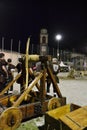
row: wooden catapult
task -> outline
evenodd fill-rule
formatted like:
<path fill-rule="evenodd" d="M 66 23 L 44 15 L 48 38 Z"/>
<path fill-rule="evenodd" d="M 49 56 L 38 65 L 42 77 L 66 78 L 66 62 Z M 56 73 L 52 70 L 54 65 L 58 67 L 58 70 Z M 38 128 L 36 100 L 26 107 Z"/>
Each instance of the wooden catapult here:
<path fill-rule="evenodd" d="M 22 121 L 27 120 L 44 114 L 45 112 L 58 107 L 66 104 L 66 98 L 62 96 L 57 83 L 49 66 L 47 63 L 48 62 L 50 58 L 49 56 L 31 55 L 28 54 L 29 50 L 29 45 L 30 39 L 28 39 L 27 44 L 26 53 L 27 54 L 23 55 L 23 61 L 25 64 L 25 73 L 20 73 L 15 77 L 13 81 L 12 81 L 1 91 L 0 96 L 0 130 L 14 130 L 19 126 Z M 5 95 L 5 92 L 12 86 L 14 82 L 18 80 L 18 78 L 22 75 L 23 77 L 23 86 L 25 87 L 24 91 L 20 94 L 11 94 Z M 37 62 L 40 61 L 41 63 L 41 70 L 37 76 L 33 75 L 33 77 L 34 77 L 30 83 L 29 84 L 29 80 L 31 72 L 28 65 L 28 62 L 32 62 L 33 61 Z M 47 94 L 46 89 L 46 78 L 48 74 L 56 91 L 58 97 L 54 97 L 50 95 Z M 33 87 L 37 87 L 38 91 L 34 91 Z"/>

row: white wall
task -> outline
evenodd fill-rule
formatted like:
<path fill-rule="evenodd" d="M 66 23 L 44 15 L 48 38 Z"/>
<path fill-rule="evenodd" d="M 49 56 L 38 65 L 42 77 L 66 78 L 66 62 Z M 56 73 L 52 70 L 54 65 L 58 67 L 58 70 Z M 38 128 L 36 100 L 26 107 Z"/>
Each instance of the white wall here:
<path fill-rule="evenodd" d="M 1 52 L 5 54 L 5 59 L 8 60 L 6 59 L 11 58 L 12 59 L 12 63 L 15 65 L 17 65 L 18 61 L 18 58 L 22 56 L 17 52 L 12 52 L 11 54 L 11 51 L 3 50 L 5 51 L 0 51 L 1 54 Z"/>

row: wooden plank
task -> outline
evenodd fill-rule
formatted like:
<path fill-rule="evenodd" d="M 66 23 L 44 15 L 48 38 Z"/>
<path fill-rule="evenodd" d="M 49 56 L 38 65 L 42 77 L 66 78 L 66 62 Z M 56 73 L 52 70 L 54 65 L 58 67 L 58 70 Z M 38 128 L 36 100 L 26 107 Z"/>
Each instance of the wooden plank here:
<path fill-rule="evenodd" d="M 67 118 L 65 115 L 71 112 L 72 111 L 73 111 L 81 107 L 75 104 L 69 104 L 62 106 L 58 108 L 52 110 L 45 113 L 45 129 L 52 130 L 53 129 L 58 130 L 62 129 L 60 130 L 70 130 L 71 129 L 68 127 L 66 126 L 64 125 L 66 124 L 62 124 L 64 123 L 60 121 L 60 117 L 64 116 L 63 117 L 66 118 L 65 121 Z M 79 127 L 78 128 L 77 126 L 78 130 L 80 130 Z M 69 129 L 68 129 L 66 128 L 69 128 Z"/>
<path fill-rule="evenodd" d="M 76 130 L 78 130 L 83 129 L 87 127 L 87 110 L 83 107 L 84 108 L 80 108 L 76 110 L 66 114 L 65 116 L 61 116 L 60 119 L 60 120 L 70 128 Z"/>
<path fill-rule="evenodd" d="M 70 104 L 66 104 L 68 105 L 62 106 L 60 107 L 50 111 L 46 112 L 46 114 L 47 114 L 55 119 L 59 119 L 60 116 L 65 115 L 65 114 L 70 112 Z"/>
<path fill-rule="evenodd" d="M 61 121 L 61 124 L 62 124 L 62 130 L 64 126 L 65 125 L 68 128 L 72 130 L 81 130 L 81 127 L 78 125 L 76 123 L 68 118 L 67 116 L 61 116 L 59 120 Z M 63 125 L 63 124 L 65 124 Z"/>

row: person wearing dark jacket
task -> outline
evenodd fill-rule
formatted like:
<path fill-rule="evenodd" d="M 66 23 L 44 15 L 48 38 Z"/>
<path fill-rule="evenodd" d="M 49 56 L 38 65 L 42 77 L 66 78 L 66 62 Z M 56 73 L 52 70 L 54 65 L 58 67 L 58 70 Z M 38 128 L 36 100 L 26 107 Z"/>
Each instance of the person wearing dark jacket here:
<path fill-rule="evenodd" d="M 18 64 L 16 66 L 17 72 L 20 73 L 21 73 L 21 75 L 17 80 L 16 82 L 19 84 L 20 84 L 21 90 L 20 89 L 21 93 L 24 91 L 23 83 L 24 85 L 23 80 L 23 70 L 24 66 L 23 68 L 24 61 L 23 63 L 23 58 L 18 58 Z"/>
<path fill-rule="evenodd" d="M 12 81 L 14 77 L 12 71 L 13 69 L 14 71 L 16 67 L 14 67 L 16 66 L 12 64 L 12 59 L 8 58 L 7 61 L 7 65 L 8 77 L 9 82 L 11 82 Z M 13 86 L 11 86 L 10 90 L 12 91 L 13 90 Z"/>
<path fill-rule="evenodd" d="M 56 59 L 52 59 L 51 64 L 50 62 L 50 67 L 55 79 L 57 83 L 59 83 L 58 72 L 59 74 L 60 68 L 60 67 Z M 50 90 L 51 80 L 49 76 L 47 78 L 47 92 L 49 93 Z M 55 94 L 55 90 L 53 86 L 53 91 Z"/>
<path fill-rule="evenodd" d="M 4 53 L 0 53 L 0 91 L 2 91 L 5 87 L 8 77 L 8 72 L 6 67 L 7 63 L 5 59 L 4 60 L 5 54 Z"/>

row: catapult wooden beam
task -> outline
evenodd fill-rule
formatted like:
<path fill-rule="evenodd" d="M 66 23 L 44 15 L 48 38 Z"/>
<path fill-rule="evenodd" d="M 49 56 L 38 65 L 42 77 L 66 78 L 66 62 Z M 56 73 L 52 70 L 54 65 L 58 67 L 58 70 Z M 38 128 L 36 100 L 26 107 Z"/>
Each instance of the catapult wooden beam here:
<path fill-rule="evenodd" d="M 30 92 L 35 85 L 40 79 L 43 75 L 44 74 L 40 73 L 39 76 L 36 77 L 28 87 L 23 93 L 22 95 L 21 93 L 21 95 L 15 103 L 14 101 L 13 107 L 18 107 L 20 104 L 24 99 L 27 93 L 28 94 Z"/>
<path fill-rule="evenodd" d="M 13 84 L 21 75 L 21 73 L 19 73 L 15 78 L 15 79 L 10 82 L 0 93 L 0 96 L 2 96 Z"/>

